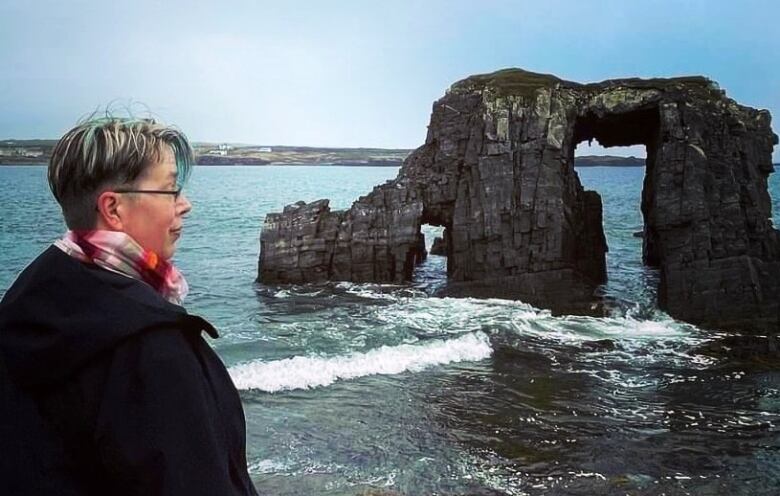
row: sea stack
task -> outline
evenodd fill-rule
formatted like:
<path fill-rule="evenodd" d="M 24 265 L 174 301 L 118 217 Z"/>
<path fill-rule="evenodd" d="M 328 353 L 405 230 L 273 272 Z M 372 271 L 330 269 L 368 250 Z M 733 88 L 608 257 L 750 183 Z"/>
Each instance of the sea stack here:
<path fill-rule="evenodd" d="M 515 298 L 560 313 L 588 313 L 594 306 L 593 290 L 606 280 L 605 257 L 607 247 L 603 232 L 601 198 L 596 192 L 584 190 L 574 169 L 574 149 L 579 142 L 596 138 L 603 146 L 645 145 L 647 153 L 642 201 L 644 219 L 643 260 L 660 271 L 659 306 L 677 318 L 706 327 L 776 332 L 780 323 L 780 233 L 772 226 L 767 177 L 773 170 L 770 154 L 778 139 L 771 129 L 769 113 L 737 104 L 707 78 L 698 76 L 663 79 L 623 79 L 581 84 L 516 68 L 457 81 L 434 105 L 426 141 L 405 160 L 396 179 L 379 186 L 344 211 L 331 212 L 325 199 L 311 204 L 298 203 L 266 217 L 261 237 L 259 279 L 266 283 L 294 283 L 331 280 L 366 282 L 402 282 L 410 280 L 416 262 L 422 259 L 419 237 L 421 224 L 444 226 L 448 281 L 446 294 Z"/>

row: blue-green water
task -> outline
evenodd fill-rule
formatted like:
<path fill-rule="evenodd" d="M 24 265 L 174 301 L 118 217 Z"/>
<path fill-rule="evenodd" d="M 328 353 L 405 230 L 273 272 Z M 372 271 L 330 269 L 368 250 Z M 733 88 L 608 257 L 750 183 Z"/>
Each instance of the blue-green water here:
<path fill-rule="evenodd" d="M 247 420 L 250 472 L 260 493 L 356 495 L 372 487 L 408 494 L 773 494 L 780 483 L 780 372 L 755 369 L 698 354 L 695 348 L 716 336 L 675 320 L 656 310 L 654 299 L 655 274 L 641 266 L 641 240 L 632 234 L 641 229 L 640 197 L 643 168 L 591 168 L 578 170 L 584 185 L 602 194 L 610 281 L 604 290 L 617 304 L 609 318 L 555 317 L 517 301 L 436 298 L 428 295 L 444 281 L 444 258 L 431 255 L 408 286 L 357 285 L 344 283 L 294 287 L 269 287 L 255 283 L 260 229 L 265 215 L 297 200 L 331 199 L 332 208 L 346 208 L 359 196 L 397 174 L 397 168 L 299 167 L 197 167 L 186 192 L 194 205 L 175 259 L 192 287 L 185 307 L 210 319 L 223 334 L 214 344 L 242 393 Z M 65 231 L 58 209 L 47 188 L 44 167 L 0 167 L 0 296 L 27 262 Z M 780 180 L 770 177 L 775 213 L 780 211 Z M 593 346 L 593 341 L 610 339 L 615 348 Z"/>

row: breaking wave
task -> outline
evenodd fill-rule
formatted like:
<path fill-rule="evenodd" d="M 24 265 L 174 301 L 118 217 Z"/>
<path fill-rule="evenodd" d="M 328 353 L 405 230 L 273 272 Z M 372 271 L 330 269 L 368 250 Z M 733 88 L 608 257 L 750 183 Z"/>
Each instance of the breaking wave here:
<path fill-rule="evenodd" d="M 433 366 L 464 361 L 478 361 L 490 357 L 493 351 L 488 336 L 482 332 L 472 332 L 453 339 L 428 341 L 423 344 L 403 344 L 395 346 L 382 346 L 364 353 L 354 353 L 346 356 L 326 357 L 297 356 L 292 358 L 268 362 L 255 361 L 231 367 L 229 372 L 237 388 L 242 390 L 253 389 L 271 392 L 299 389 L 310 389 L 329 385 L 338 380 L 345 380 L 380 374 L 386 375 L 420 371 Z"/>

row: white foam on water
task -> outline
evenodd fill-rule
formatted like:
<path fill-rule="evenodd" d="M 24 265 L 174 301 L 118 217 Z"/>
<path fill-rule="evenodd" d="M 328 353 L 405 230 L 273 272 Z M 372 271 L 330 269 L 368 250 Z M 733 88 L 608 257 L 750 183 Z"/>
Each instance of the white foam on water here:
<path fill-rule="evenodd" d="M 507 324 L 512 316 L 530 319 L 544 318 L 550 312 L 538 310 L 527 304 L 518 301 L 491 299 L 482 300 L 471 298 L 426 298 L 410 297 L 400 299 L 393 305 L 377 309 L 374 318 L 379 322 L 391 326 L 426 330 L 433 334 L 461 333 L 471 331 L 477 331 Z"/>
<path fill-rule="evenodd" d="M 496 328 L 510 330 L 516 334 L 536 337 L 544 340 L 574 345 L 587 341 L 607 338 L 621 342 L 628 348 L 666 340 L 684 341 L 693 344 L 701 340 L 694 326 L 675 320 L 660 311 L 650 320 L 631 317 L 552 316 L 548 310 L 541 310 L 520 301 L 493 299 L 457 298 L 404 298 L 398 300 L 395 305 L 379 308 L 374 316 L 377 321 L 390 325 L 427 330 L 433 333 L 458 333 Z"/>
<path fill-rule="evenodd" d="M 394 346 L 383 346 L 364 353 L 354 353 L 346 356 L 328 357 L 297 356 L 292 358 L 268 362 L 256 361 L 231 367 L 229 371 L 237 389 L 254 389 L 271 392 L 299 389 L 308 389 L 330 385 L 338 380 L 345 380 L 379 374 L 398 374 L 404 372 L 417 372 L 433 366 L 464 361 L 478 361 L 489 357 L 493 351 L 487 335 L 482 332 L 472 332 L 453 339 L 427 341 L 423 344 L 405 344 Z"/>
<path fill-rule="evenodd" d="M 554 316 L 547 310 L 538 309 L 522 301 L 497 299 L 418 297 L 395 291 L 377 292 L 377 286 L 338 282 L 337 287 L 350 293 L 388 301 L 389 305 L 369 306 L 361 317 L 373 322 L 372 330 L 366 332 L 404 342 L 422 337 L 442 339 L 473 332 L 506 333 L 538 340 L 538 345 L 545 343 L 558 344 L 577 348 L 587 342 L 607 339 L 615 343 L 615 349 L 593 350 L 587 360 L 591 362 L 603 362 L 599 370 L 614 365 L 613 361 L 624 362 L 631 361 L 685 364 L 697 368 L 710 364 L 712 360 L 687 351 L 713 337 L 700 331 L 696 326 L 675 320 L 660 310 L 644 316 L 631 312 L 604 317 L 582 316 Z"/>
<path fill-rule="evenodd" d="M 291 296 L 291 292 L 288 290 L 279 290 L 273 294 L 273 297 L 278 298 L 288 298 Z"/>
<path fill-rule="evenodd" d="M 553 317 L 540 315 L 537 319 L 528 319 L 524 316 L 512 318 L 514 330 L 520 334 L 532 335 L 568 344 L 576 344 L 596 339 L 613 339 L 630 348 L 652 342 L 657 342 L 671 339 L 680 343 L 695 344 L 702 341 L 695 326 L 674 320 L 666 315 L 658 315 L 652 320 L 641 320 L 630 317 L 605 317 L 569 316 Z M 535 325 L 528 325 L 533 320 Z"/>
<path fill-rule="evenodd" d="M 274 459 L 262 459 L 251 463 L 248 467 L 249 474 L 273 474 L 282 472 L 286 472 L 289 468 L 288 464 L 280 460 Z"/>

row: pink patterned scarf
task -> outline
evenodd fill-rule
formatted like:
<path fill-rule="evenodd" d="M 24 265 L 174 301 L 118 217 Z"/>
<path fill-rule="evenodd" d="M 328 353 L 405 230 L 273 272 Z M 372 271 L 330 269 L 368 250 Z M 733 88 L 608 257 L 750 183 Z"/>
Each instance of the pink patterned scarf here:
<path fill-rule="evenodd" d="M 154 252 L 143 248 L 132 238 L 124 232 L 101 230 L 91 231 L 68 231 L 62 239 L 57 240 L 54 244 L 65 253 L 83 262 L 92 263 L 106 269 L 147 283 L 167 300 L 180 306 L 188 291 L 188 285 L 182 274 L 169 262 L 161 258 Z"/>

